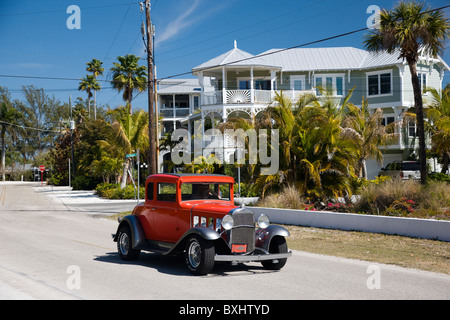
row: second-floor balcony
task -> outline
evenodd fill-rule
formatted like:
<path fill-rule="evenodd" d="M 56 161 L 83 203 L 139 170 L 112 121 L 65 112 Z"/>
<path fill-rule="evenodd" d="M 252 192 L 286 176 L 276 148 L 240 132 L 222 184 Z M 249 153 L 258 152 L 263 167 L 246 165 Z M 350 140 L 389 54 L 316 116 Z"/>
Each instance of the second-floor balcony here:
<path fill-rule="evenodd" d="M 275 92 L 281 93 L 281 90 L 268 90 L 246 89 L 242 90 L 236 89 L 238 90 L 223 90 L 208 92 L 203 92 L 201 100 L 202 105 L 234 104 L 270 104 L 274 99 L 276 95 Z M 308 94 L 315 94 L 315 90 L 282 90 L 284 96 L 289 98 L 293 101 L 297 101 L 301 95 Z"/>

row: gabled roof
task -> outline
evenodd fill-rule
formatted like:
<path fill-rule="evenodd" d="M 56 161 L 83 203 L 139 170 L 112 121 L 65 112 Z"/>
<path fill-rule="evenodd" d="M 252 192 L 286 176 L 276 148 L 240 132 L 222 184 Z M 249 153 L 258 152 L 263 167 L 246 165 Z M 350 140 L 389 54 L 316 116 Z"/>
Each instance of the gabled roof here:
<path fill-rule="evenodd" d="M 238 48 L 235 42 L 235 47 L 231 50 L 208 61 L 192 69 L 192 73 L 224 66 L 251 67 L 249 66 L 260 67 L 273 68 L 280 69 L 279 65 L 267 62 L 266 57 L 258 57 L 253 55 Z"/>

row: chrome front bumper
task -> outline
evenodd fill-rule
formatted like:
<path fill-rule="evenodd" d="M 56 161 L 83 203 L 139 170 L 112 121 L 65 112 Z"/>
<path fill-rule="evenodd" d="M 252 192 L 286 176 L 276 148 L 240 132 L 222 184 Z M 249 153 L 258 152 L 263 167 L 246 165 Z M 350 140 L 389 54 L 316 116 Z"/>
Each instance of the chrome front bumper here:
<path fill-rule="evenodd" d="M 242 262 L 260 261 L 271 260 L 275 260 L 287 258 L 291 256 L 292 256 L 292 252 L 287 252 L 289 253 L 269 254 L 265 254 L 243 255 L 215 255 L 214 260 L 217 261 L 221 261 Z"/>

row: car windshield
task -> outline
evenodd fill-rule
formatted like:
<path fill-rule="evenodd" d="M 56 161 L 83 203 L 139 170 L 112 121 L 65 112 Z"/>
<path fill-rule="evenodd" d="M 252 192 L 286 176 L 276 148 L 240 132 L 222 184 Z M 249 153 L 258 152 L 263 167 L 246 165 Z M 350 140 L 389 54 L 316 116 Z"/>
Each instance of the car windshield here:
<path fill-rule="evenodd" d="M 229 201 L 230 197 L 230 184 L 226 183 L 181 183 L 181 189 L 182 201 L 192 200 L 213 199 Z"/>

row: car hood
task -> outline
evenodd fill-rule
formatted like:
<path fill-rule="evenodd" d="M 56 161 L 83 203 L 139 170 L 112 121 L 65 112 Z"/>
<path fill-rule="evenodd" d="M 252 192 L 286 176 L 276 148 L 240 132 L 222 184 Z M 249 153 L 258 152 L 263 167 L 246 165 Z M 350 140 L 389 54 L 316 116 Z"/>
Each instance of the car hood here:
<path fill-rule="evenodd" d="M 229 202 L 213 201 L 203 201 L 199 203 L 189 203 L 190 206 L 193 213 L 216 213 L 227 214 L 232 210 L 238 208 L 238 206 L 234 205 Z"/>

